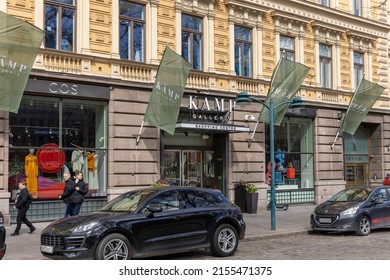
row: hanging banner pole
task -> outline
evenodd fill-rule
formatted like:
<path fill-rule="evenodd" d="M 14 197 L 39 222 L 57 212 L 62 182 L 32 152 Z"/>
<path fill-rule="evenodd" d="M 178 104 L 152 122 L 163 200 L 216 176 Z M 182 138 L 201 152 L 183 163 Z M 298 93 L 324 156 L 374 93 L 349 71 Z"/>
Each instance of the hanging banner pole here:
<path fill-rule="evenodd" d="M 259 123 L 260 120 L 258 119 L 254 128 L 252 135 L 250 139 L 248 139 L 248 147 L 249 149 L 254 138 L 255 133 L 257 129 L 257 127 Z"/>
<path fill-rule="evenodd" d="M 144 121 L 142 121 L 141 126 L 139 132 L 136 136 L 137 136 L 136 140 L 136 144 L 137 146 L 140 140 L 141 135 L 144 124 Z"/>
<path fill-rule="evenodd" d="M 336 140 L 337 141 L 340 131 L 338 131 L 335 137 L 331 146 L 331 149 L 332 151 L 335 144 Z"/>

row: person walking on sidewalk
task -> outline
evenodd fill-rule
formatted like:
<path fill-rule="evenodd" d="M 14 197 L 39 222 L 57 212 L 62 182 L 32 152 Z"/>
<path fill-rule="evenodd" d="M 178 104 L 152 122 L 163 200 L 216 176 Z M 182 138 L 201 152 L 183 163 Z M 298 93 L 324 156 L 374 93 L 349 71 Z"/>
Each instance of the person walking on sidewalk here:
<path fill-rule="evenodd" d="M 70 207 L 74 209 L 73 210 L 71 214 L 71 216 L 75 216 L 79 214 L 81 206 L 83 202 L 84 196 L 88 193 L 88 189 L 85 182 L 83 180 L 83 174 L 80 170 L 76 170 L 74 171 L 75 175 L 75 191 L 70 195 L 69 199 L 69 203 L 74 205 Z"/>
<path fill-rule="evenodd" d="M 71 199 L 70 197 L 75 191 L 76 183 L 71 178 L 70 172 L 67 170 L 65 170 L 63 175 L 65 183 L 65 186 L 62 194 L 59 195 L 59 199 L 63 200 L 66 205 L 65 213 L 64 214 L 64 218 L 68 217 L 73 215 L 74 205 L 74 203 L 71 203 Z"/>
<path fill-rule="evenodd" d="M 15 199 L 15 203 L 13 207 L 18 210 L 17 217 L 17 225 L 14 231 L 11 235 L 11 236 L 15 236 L 19 235 L 19 233 L 21 226 L 22 222 L 26 224 L 30 229 L 30 234 L 34 232 L 36 229 L 33 225 L 26 217 L 27 210 L 29 209 L 31 202 L 31 197 L 28 190 L 26 186 L 26 182 L 25 180 L 21 180 L 18 185 L 19 189 Z"/>

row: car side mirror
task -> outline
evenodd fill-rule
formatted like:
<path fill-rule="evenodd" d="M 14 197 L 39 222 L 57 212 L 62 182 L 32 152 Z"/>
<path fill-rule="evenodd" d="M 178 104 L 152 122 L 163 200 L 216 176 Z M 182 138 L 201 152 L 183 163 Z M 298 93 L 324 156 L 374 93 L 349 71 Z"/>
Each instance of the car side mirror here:
<path fill-rule="evenodd" d="M 152 205 L 154 206 L 150 206 L 146 207 L 145 211 L 144 212 L 147 218 L 151 218 L 154 217 L 154 213 L 162 212 L 163 210 L 164 209 L 160 206 Z"/>
<path fill-rule="evenodd" d="M 150 206 L 146 208 L 152 213 L 156 213 L 164 211 L 163 210 L 163 208 L 162 207 L 157 205 L 152 205 L 154 206 Z"/>
<path fill-rule="evenodd" d="M 375 204 L 382 204 L 384 202 L 383 198 L 378 198 L 380 197 L 374 199 Z"/>

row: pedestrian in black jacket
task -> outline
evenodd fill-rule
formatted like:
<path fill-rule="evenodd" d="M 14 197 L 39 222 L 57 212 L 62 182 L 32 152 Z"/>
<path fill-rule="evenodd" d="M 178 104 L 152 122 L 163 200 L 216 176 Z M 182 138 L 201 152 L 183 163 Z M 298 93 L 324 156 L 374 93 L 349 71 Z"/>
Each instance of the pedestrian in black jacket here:
<path fill-rule="evenodd" d="M 72 216 L 74 204 L 72 203 L 70 203 L 70 197 L 75 190 L 76 185 L 74 181 L 70 178 L 71 176 L 69 172 L 70 171 L 65 171 L 63 175 L 65 182 L 65 186 L 62 194 L 59 195 L 59 199 L 62 199 L 66 205 L 66 207 L 64 217 Z"/>
<path fill-rule="evenodd" d="M 14 231 L 11 235 L 11 236 L 15 236 L 19 235 L 19 233 L 21 226 L 22 222 L 26 224 L 30 229 L 30 234 L 34 232 L 36 229 L 32 224 L 26 217 L 26 213 L 30 206 L 31 202 L 31 198 L 28 190 L 26 187 L 26 182 L 25 180 L 21 180 L 18 185 L 19 189 L 18 193 L 17 194 L 15 200 L 14 209 L 18 209 L 17 220 L 17 225 Z"/>
<path fill-rule="evenodd" d="M 88 193 L 88 189 L 84 181 L 83 180 L 83 174 L 80 170 L 75 170 L 75 181 L 76 187 L 75 185 L 75 190 L 71 195 L 69 198 L 69 203 L 73 204 L 73 211 L 70 216 L 75 216 L 79 214 L 81 206 L 83 202 L 84 196 Z"/>

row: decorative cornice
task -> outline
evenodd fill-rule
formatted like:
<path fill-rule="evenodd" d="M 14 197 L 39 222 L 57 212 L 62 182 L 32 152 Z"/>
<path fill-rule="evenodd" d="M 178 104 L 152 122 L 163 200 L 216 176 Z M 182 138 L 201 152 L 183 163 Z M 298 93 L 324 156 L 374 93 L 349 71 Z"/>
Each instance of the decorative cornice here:
<path fill-rule="evenodd" d="M 300 0 L 292 0 L 288 1 L 282 0 L 226 0 L 225 2 L 227 5 L 246 8 L 267 13 L 273 13 L 291 18 L 302 22 L 306 22 L 314 20 L 318 25 L 326 26 L 330 29 L 334 29 L 340 31 L 352 30 L 363 34 L 368 34 L 364 37 L 376 38 L 380 37 L 387 38 L 387 35 L 390 31 L 390 25 L 386 22 L 376 21 L 372 19 L 363 17 L 359 17 L 347 12 L 328 7 L 323 6 L 310 1 Z"/>
<path fill-rule="evenodd" d="M 199 1 L 191 0 L 176 0 L 175 9 L 179 11 L 186 12 L 193 14 L 200 15 L 204 16 L 207 15 L 213 18 L 215 17 L 214 6 L 214 0 L 197 0 Z"/>

